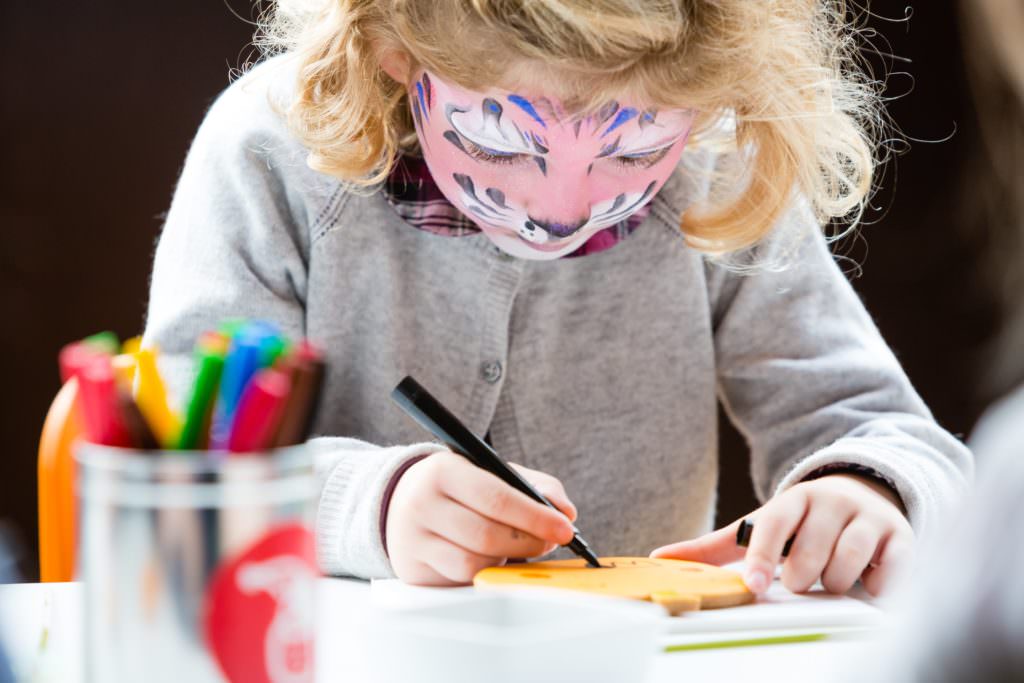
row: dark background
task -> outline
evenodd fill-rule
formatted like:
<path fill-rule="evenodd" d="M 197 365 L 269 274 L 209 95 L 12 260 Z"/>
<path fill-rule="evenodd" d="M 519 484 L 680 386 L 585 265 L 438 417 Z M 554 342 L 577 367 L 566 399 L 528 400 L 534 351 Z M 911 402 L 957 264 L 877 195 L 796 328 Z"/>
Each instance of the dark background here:
<path fill-rule="evenodd" d="M 55 357 L 62 344 L 106 328 L 128 338 L 142 329 L 152 251 L 187 148 L 208 104 L 228 84 L 231 71 L 257 56 L 251 46 L 253 9 L 241 0 L 180 0 L 164 3 L 104 0 L 56 5 L 25 0 L 5 0 L 0 5 L 0 351 L 4 375 L 0 395 L 0 517 L 19 539 L 23 577 L 34 581 L 38 571 L 36 540 L 36 444 L 48 404 L 59 387 Z M 983 239 L 972 226 L 963 170 L 976 142 L 976 124 L 962 60 L 955 2 L 934 0 L 916 3 L 910 22 L 896 23 L 873 17 L 867 23 L 889 41 L 875 44 L 913 62 L 890 62 L 888 69 L 912 74 L 889 78 L 890 114 L 905 136 L 925 140 L 951 139 L 940 143 L 912 142 L 911 149 L 888 166 L 859 236 L 838 246 L 861 267 L 848 266 L 855 284 L 882 331 L 941 424 L 960 436 L 967 434 L 994 392 L 980 382 L 986 346 L 997 321 L 992 297 L 981 280 Z M 728 521 L 753 508 L 745 449 L 735 432 L 724 432 L 719 520 Z M 902 19 L 907 2 L 874 2 L 873 13 Z"/>

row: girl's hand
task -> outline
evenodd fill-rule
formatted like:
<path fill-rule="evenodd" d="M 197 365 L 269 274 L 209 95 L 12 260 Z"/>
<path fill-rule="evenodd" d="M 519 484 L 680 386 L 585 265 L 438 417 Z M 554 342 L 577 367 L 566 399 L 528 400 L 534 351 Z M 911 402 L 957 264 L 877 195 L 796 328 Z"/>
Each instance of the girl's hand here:
<path fill-rule="evenodd" d="M 470 583 L 478 571 L 489 566 L 502 565 L 508 557 L 521 558 L 540 556 L 571 540 L 576 511 L 558 480 L 550 475 L 513 464 L 514 468 L 565 515 L 535 501 L 488 472 L 475 466 L 465 458 L 448 451 L 435 453 L 412 466 L 401 476 L 392 494 L 388 510 L 385 532 L 390 560 L 396 575 L 407 583 L 426 585 L 454 585 Z"/>
<path fill-rule="evenodd" d="M 841 473 L 798 484 L 776 496 L 746 518 L 755 522 L 748 549 L 736 546 L 736 535 L 740 520 L 697 539 L 661 547 L 651 553 L 651 557 L 662 557 L 722 564 L 746 558 L 745 582 L 751 591 L 761 594 L 768 589 L 787 539 L 796 536 L 783 568 L 782 583 L 792 592 L 805 592 L 820 578 L 826 591 L 844 594 L 859 578 L 870 594 L 878 595 L 896 572 L 909 563 L 914 537 L 897 495 L 882 483 L 853 474 Z"/>

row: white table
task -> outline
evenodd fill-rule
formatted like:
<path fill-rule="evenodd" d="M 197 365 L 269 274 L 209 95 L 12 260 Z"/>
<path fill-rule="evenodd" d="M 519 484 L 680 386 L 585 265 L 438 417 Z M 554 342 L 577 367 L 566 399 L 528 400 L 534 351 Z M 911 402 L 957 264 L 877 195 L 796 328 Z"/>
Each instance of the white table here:
<path fill-rule="evenodd" d="M 36 683 L 81 683 L 82 676 L 83 647 L 81 637 L 81 585 L 70 584 L 22 584 L 0 585 L 0 626 L 16 670 Z M 690 681 L 784 681 L 788 682 L 844 680 L 847 672 L 875 646 L 873 639 L 863 636 L 856 638 L 823 640 L 816 642 L 665 653 L 658 657 L 651 676 L 643 683 Z M 353 618 L 360 610 L 379 609 L 372 604 L 369 583 L 360 581 L 331 578 L 320 579 L 318 587 L 320 614 L 317 679 L 321 682 L 371 680 L 362 672 L 353 670 L 352 663 L 360 658 L 349 650 L 358 639 L 352 637 Z"/>

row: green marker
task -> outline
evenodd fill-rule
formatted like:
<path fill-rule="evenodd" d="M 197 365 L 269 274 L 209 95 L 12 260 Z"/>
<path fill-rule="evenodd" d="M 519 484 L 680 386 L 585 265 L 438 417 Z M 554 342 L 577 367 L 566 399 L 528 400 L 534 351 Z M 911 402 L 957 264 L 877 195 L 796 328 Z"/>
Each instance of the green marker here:
<path fill-rule="evenodd" d="M 217 332 L 230 339 L 244 327 L 247 323 L 246 319 L 242 318 L 227 318 L 222 321 L 218 327 Z"/>
<path fill-rule="evenodd" d="M 189 401 L 186 406 L 185 420 L 178 441 L 178 448 L 182 450 L 207 448 L 209 426 L 215 397 L 218 390 L 225 361 L 223 350 L 199 347 L 198 352 L 198 370 Z"/>
<path fill-rule="evenodd" d="M 84 338 L 82 343 L 95 351 L 112 355 L 116 355 L 120 353 L 121 344 L 117 335 L 111 331 L 103 331 Z"/>
<path fill-rule="evenodd" d="M 277 335 L 272 335 L 265 338 L 260 346 L 260 368 L 272 367 L 278 358 L 283 355 L 287 345 L 285 340 L 281 337 Z"/>

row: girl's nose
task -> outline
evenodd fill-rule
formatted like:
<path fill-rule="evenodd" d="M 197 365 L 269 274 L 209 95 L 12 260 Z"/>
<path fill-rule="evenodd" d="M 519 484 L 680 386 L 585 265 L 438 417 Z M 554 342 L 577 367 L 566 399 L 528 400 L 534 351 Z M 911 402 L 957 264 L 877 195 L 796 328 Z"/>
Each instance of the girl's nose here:
<path fill-rule="evenodd" d="M 539 228 L 556 238 L 565 238 L 575 233 L 587 223 L 589 216 L 582 217 L 568 222 L 553 220 L 543 220 L 528 216 L 526 223 L 527 228 L 532 230 Z"/>

